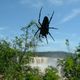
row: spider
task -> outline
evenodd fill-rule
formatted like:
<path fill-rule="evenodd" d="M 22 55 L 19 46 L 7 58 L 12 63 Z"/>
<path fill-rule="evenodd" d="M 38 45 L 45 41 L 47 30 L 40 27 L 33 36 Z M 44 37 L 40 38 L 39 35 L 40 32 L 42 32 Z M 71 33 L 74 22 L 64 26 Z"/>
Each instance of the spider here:
<path fill-rule="evenodd" d="M 41 14 L 42 8 L 41 8 L 39 13 L 39 17 L 38 22 L 40 26 L 39 28 L 37 25 L 38 29 L 34 35 L 34 36 L 40 31 L 39 35 L 39 39 L 41 37 L 45 37 L 48 44 L 48 42 L 47 37 L 48 33 L 53 40 L 54 41 L 55 41 L 50 32 L 49 33 L 49 29 L 56 29 L 58 28 L 50 27 L 49 26 L 49 25 L 53 17 L 54 11 L 53 12 L 50 18 L 50 20 L 46 15 L 44 18 L 42 24 L 40 21 Z"/>
<path fill-rule="evenodd" d="M 55 41 L 52 35 L 51 35 L 51 33 L 49 32 L 49 29 L 58 29 L 53 27 L 49 27 L 49 25 L 53 17 L 53 14 L 54 14 L 54 10 L 51 16 L 50 19 L 47 16 L 44 16 L 44 19 L 43 20 L 42 23 L 40 22 L 41 12 L 42 11 L 42 8 L 40 9 L 40 12 L 39 12 L 39 19 L 38 19 L 38 24 L 35 22 L 33 21 L 27 26 L 28 29 L 30 27 L 35 24 L 37 26 L 38 30 L 35 32 L 34 37 L 36 36 L 36 34 L 39 32 L 39 38 L 41 40 L 41 36 L 43 38 L 45 37 L 48 44 L 47 36 L 49 33 L 50 37 L 53 39 L 53 41 Z M 39 25 L 38 25 L 39 24 Z"/>

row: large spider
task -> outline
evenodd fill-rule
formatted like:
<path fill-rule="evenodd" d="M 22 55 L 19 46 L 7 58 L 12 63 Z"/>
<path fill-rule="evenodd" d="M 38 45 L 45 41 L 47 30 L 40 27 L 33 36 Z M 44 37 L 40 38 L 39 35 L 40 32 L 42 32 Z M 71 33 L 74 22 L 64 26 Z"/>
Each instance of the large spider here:
<path fill-rule="evenodd" d="M 47 35 L 49 34 L 53 40 L 54 40 L 54 39 L 51 34 L 50 35 L 49 29 L 56 29 L 58 28 L 50 27 L 49 26 L 49 25 L 52 19 L 54 12 L 53 10 L 53 12 L 50 18 L 50 20 L 46 15 L 44 18 L 42 24 L 40 21 L 41 14 L 42 8 L 41 8 L 39 13 L 39 17 L 38 22 L 39 23 L 41 27 L 38 27 L 38 29 L 34 36 L 39 32 L 37 31 L 40 31 L 39 38 L 41 37 L 45 37 L 48 44 Z"/>
<path fill-rule="evenodd" d="M 39 36 L 39 40 L 42 36 L 42 38 L 45 37 L 48 44 L 47 36 L 49 34 L 54 41 L 55 41 L 51 34 L 50 35 L 49 29 L 56 29 L 58 28 L 50 27 L 49 26 L 49 25 L 52 19 L 54 12 L 53 10 L 53 12 L 50 18 L 50 20 L 46 15 L 44 18 L 42 24 L 40 21 L 41 14 L 42 8 L 41 8 L 39 13 L 39 17 L 38 22 L 40 26 L 40 28 L 37 24 L 37 23 L 33 22 L 27 27 L 29 27 L 34 24 L 36 24 L 37 27 L 38 29 L 34 35 L 35 37 L 36 35 L 40 30 Z"/>

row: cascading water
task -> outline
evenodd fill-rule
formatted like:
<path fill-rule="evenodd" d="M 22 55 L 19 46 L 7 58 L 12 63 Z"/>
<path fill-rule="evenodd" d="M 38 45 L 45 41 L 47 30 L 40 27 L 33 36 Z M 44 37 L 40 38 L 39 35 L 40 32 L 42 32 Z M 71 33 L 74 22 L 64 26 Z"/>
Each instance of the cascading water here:
<path fill-rule="evenodd" d="M 43 70 L 49 66 L 51 66 L 56 67 L 57 63 L 57 59 L 56 58 L 46 57 L 33 57 L 31 63 L 29 65 L 33 67 L 38 67 L 42 70 L 40 71 L 45 71 Z"/>

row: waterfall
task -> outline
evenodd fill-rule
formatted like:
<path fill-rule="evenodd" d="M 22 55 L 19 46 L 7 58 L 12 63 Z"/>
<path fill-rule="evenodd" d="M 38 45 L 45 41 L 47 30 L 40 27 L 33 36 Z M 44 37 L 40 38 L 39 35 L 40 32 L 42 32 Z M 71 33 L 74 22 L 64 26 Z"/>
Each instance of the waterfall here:
<path fill-rule="evenodd" d="M 36 64 L 47 64 L 47 58 L 45 57 L 34 57 L 33 59 L 33 63 Z"/>
<path fill-rule="evenodd" d="M 31 63 L 29 65 L 32 67 L 37 67 L 41 69 L 41 71 L 44 71 L 46 67 L 47 68 L 49 66 L 57 67 L 57 58 L 45 57 L 33 57 Z"/>

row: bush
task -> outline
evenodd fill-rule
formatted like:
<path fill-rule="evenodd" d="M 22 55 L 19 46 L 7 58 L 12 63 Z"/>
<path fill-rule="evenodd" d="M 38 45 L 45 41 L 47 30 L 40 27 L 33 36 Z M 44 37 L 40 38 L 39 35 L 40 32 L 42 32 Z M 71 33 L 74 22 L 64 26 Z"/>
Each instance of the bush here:
<path fill-rule="evenodd" d="M 78 54 L 74 54 L 74 56 L 70 56 L 63 60 L 62 59 L 61 66 L 61 70 L 63 78 L 65 78 L 67 80 L 80 80 L 80 53 Z"/>

